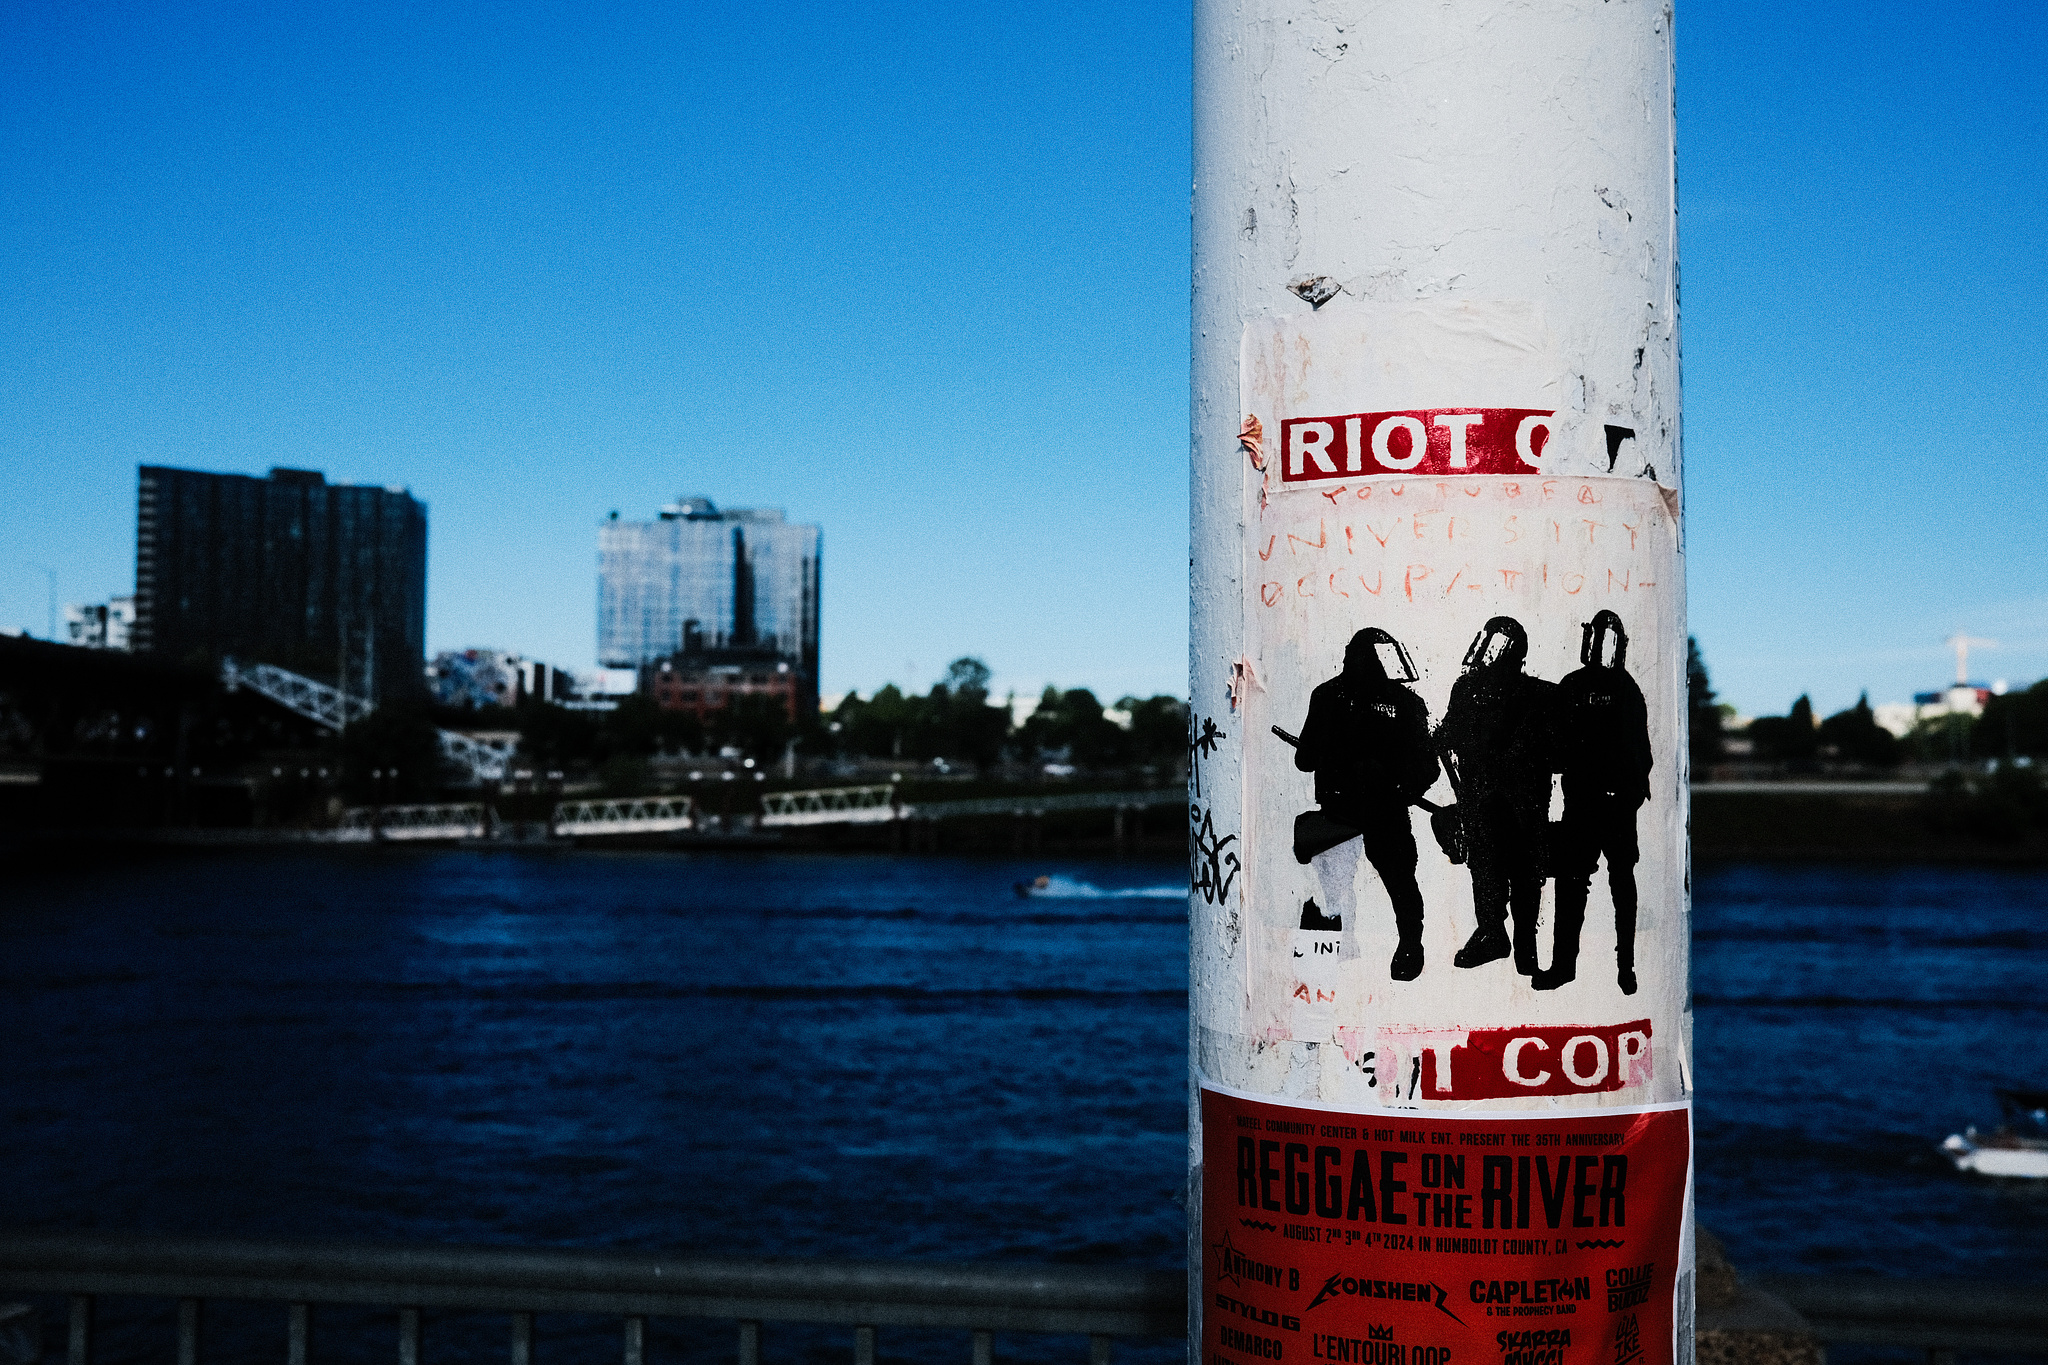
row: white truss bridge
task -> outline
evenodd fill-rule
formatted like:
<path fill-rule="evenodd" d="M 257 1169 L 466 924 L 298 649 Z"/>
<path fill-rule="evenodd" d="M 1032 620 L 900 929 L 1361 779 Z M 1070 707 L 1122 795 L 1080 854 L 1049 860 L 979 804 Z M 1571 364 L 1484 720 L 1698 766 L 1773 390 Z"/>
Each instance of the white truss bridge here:
<path fill-rule="evenodd" d="M 373 713 L 376 703 L 270 664 L 240 665 L 230 658 L 222 663 L 222 681 L 230 692 L 244 686 L 326 729 L 339 731 Z M 517 735 L 472 735 L 437 729 L 437 736 L 443 756 L 466 775 L 468 786 L 502 780 L 517 747 Z"/>
<path fill-rule="evenodd" d="M 476 785 L 503 780 L 518 747 L 518 735 L 473 734 L 437 729 L 437 736 L 444 757 L 467 773 Z"/>
<path fill-rule="evenodd" d="M 334 842 L 349 843 L 363 843 L 372 842 L 376 839 L 377 811 L 371 807 L 347 809 L 329 836 Z"/>
<path fill-rule="evenodd" d="M 1184 804 L 1185 794 L 1178 788 L 1150 791 L 1059 793 L 1024 793 L 997 797 L 911 803 L 896 801 L 893 784 L 768 793 L 761 797 L 763 813 L 758 823 L 764 828 L 938 820 L 982 816 L 1038 816 L 1062 811 L 1108 810 L 1120 813 Z"/>
<path fill-rule="evenodd" d="M 783 828 L 838 824 L 885 823 L 900 818 L 892 784 L 770 793 L 762 795 L 763 814 L 758 823 L 763 828 Z"/>
<path fill-rule="evenodd" d="M 338 731 L 372 713 L 376 704 L 367 698 L 352 696 L 338 689 L 270 664 L 240 665 L 231 658 L 222 663 L 222 681 L 229 691 L 245 686 L 294 712 L 326 728 Z"/>
<path fill-rule="evenodd" d="M 1159 807 L 1179 807 L 1187 801 L 1183 789 L 1175 788 L 1154 790 L 1067 793 L 1024 793 L 995 797 L 907 803 L 902 807 L 903 817 L 931 820 L 981 816 L 1040 816 L 1058 812 L 1102 810 L 1139 811 Z"/>
<path fill-rule="evenodd" d="M 450 803 L 357 808 L 347 811 L 333 836 L 337 842 L 373 842 L 442 841 L 487 838 L 495 817 L 482 803 Z"/>
<path fill-rule="evenodd" d="M 679 832 L 693 829 L 693 800 L 687 795 L 588 801 L 562 802 L 555 807 L 551 829 L 553 836 L 577 838 Z"/>

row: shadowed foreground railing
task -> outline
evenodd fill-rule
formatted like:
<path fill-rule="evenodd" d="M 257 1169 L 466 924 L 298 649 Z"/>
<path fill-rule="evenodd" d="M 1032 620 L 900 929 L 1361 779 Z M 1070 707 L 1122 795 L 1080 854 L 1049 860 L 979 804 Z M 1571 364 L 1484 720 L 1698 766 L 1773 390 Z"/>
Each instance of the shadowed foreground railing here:
<path fill-rule="evenodd" d="M 95 1296 L 139 1296 L 179 1300 L 177 1365 L 199 1365 L 202 1307 L 206 1300 L 270 1301 L 288 1305 L 288 1365 L 308 1365 L 315 1305 L 372 1305 L 396 1309 L 398 1365 L 420 1363 L 420 1309 L 508 1312 L 511 1365 L 532 1365 L 535 1312 L 611 1315 L 623 1318 L 623 1365 L 644 1365 L 647 1317 L 735 1319 L 739 1365 L 759 1365 L 764 1321 L 852 1326 L 854 1365 L 873 1365 L 878 1326 L 968 1330 L 974 1365 L 990 1365 L 993 1332 L 1088 1335 L 1091 1365 L 1108 1365 L 1111 1337 L 1180 1336 L 1185 1332 L 1185 1288 L 1178 1272 L 1112 1267 L 1028 1266 L 816 1261 L 742 1261 L 627 1253 L 479 1248 L 392 1248 L 77 1234 L 0 1233 L 0 1291 L 71 1296 L 67 1365 L 90 1365 Z"/>
<path fill-rule="evenodd" d="M 392 1248 L 61 1233 L 0 1233 L 0 1292 L 70 1296 L 67 1365 L 91 1365 L 94 1301 L 97 1296 L 168 1298 L 179 1301 L 177 1365 L 200 1365 L 202 1308 L 207 1300 L 275 1302 L 287 1306 L 287 1365 L 309 1365 L 313 1309 L 319 1305 L 379 1306 L 395 1310 L 397 1365 L 421 1365 L 420 1310 L 443 1309 L 508 1313 L 510 1365 L 534 1365 L 533 1316 L 543 1311 L 620 1317 L 623 1365 L 646 1365 L 646 1318 L 732 1319 L 739 1365 L 760 1365 L 763 1322 L 851 1326 L 854 1365 L 875 1365 L 877 1327 L 966 1330 L 974 1365 L 991 1365 L 994 1332 L 1087 1335 L 1092 1365 L 1107 1365 L 1113 1337 L 1179 1337 L 1185 1332 L 1185 1284 L 1180 1272 L 1132 1268 L 819 1261 L 743 1261 L 610 1252 L 476 1248 Z M 1937 1364 L 1962 1351 L 2048 1355 L 2048 1286 L 1865 1277 L 1758 1277 L 1754 1283 L 1801 1311 L 1823 1341 L 1921 1349 Z"/>

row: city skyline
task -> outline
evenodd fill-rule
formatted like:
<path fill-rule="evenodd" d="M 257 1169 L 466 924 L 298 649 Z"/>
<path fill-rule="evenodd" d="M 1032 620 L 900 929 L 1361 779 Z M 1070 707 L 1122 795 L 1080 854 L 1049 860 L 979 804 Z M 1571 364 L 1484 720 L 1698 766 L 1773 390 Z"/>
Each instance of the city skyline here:
<path fill-rule="evenodd" d="M 834 538 L 822 691 L 928 686 L 955 656 L 984 657 L 1000 691 L 1087 684 L 1106 696 L 1183 690 L 1185 673 L 1188 95 L 1185 11 L 1138 4 L 1072 13 L 902 6 L 858 16 L 801 7 L 761 15 L 623 8 L 573 20 L 554 11 L 138 11 L 95 21 L 22 6 L 0 20 L 19 66 L 1 99 L 18 134 L 0 154 L 14 194 L 0 230 L 22 283 L 0 334 L 0 386 L 16 419 L 0 437 L 0 627 L 45 633 L 52 572 L 60 605 L 132 591 L 135 467 L 151 463 L 259 475 L 274 465 L 325 468 L 334 480 L 406 484 L 433 507 L 428 651 L 491 644 L 576 667 L 595 661 L 590 526 L 692 487 L 732 505 L 783 506 Z M 1882 6 L 1736 4 L 1681 10 L 1677 28 L 1691 619 L 1719 690 L 1744 712 L 1781 713 L 1804 691 L 1822 713 L 1942 685 L 1955 632 L 2000 641 L 1972 658 L 1979 678 L 2023 684 L 2048 673 L 2048 602 L 2023 571 L 2046 553 L 2028 412 L 2048 382 L 2026 360 L 2048 317 L 2048 277 L 2032 239 L 2046 190 L 2029 171 L 2044 99 L 2042 14 L 2013 4 L 1964 15 Z"/>
<path fill-rule="evenodd" d="M 692 495 L 664 505 L 654 523 L 623 522 L 616 509 L 597 525 L 601 537 L 597 575 L 599 600 L 594 631 L 595 645 L 588 660 L 570 653 L 563 656 L 547 656 L 516 641 L 466 639 L 456 643 L 456 636 L 431 644 L 426 655 L 481 649 L 499 650 L 592 677 L 605 670 L 635 667 L 607 654 L 605 642 L 607 636 L 604 533 L 621 527 L 658 526 L 664 522 L 685 520 L 687 504 L 701 504 L 711 520 L 741 522 L 777 526 L 784 524 L 784 509 L 717 508 L 713 499 Z M 1978 662 L 1968 669 L 1971 684 L 1998 692 L 2022 689 L 2038 679 L 2031 673 L 2009 674 L 1997 665 L 2002 657 L 2028 658 L 2039 651 L 2045 642 L 2022 637 L 2015 652 L 2000 654 L 2009 647 L 2001 640 L 1971 636 L 1968 643 L 1978 650 Z M 1816 707 L 1817 716 L 1847 707 L 1859 697 L 1881 707 L 1908 708 L 1964 680 L 1944 674 L 1911 683 L 1903 695 L 1876 696 L 1868 685 L 1852 686 L 1848 700 Z M 126 593 L 112 593 L 98 599 L 51 598 L 50 619 L 58 623 L 55 632 L 38 636 L 67 642 L 66 625 L 76 613 L 98 609 L 103 618 L 110 600 L 136 602 L 142 594 L 133 586 Z M 903 676 L 889 676 L 863 686 L 856 684 L 833 689 L 812 685 L 811 694 L 835 698 L 856 694 L 872 695 L 880 689 L 892 685 L 913 693 L 944 677 L 945 664 L 938 665 L 929 678 L 918 678 L 914 660 Z M 1992 605 L 1979 611 L 1981 619 L 2017 622 L 2022 636 L 2041 627 L 2043 611 L 2048 611 L 2048 599 L 2021 599 Z M 816 526 L 799 526 L 790 528 L 811 533 L 811 557 L 805 560 L 803 572 L 810 574 L 809 591 L 813 605 L 808 610 L 807 637 L 814 658 L 821 616 L 815 605 L 817 591 Z M 1918 665 L 1931 655 L 1927 645 L 1870 648 L 1862 657 L 1891 665 L 1909 660 Z M 1060 687 L 1059 681 L 1049 678 L 1040 684 L 1023 686 L 999 681 L 994 691 L 1028 701 L 1046 686 Z M 202 471 L 142 468 L 145 485 L 151 473 L 190 474 L 208 478 L 253 479 L 258 476 Z M 1720 701 L 1740 714 L 1777 714 L 1770 708 L 1745 707 L 1731 700 L 1724 689 L 1720 691 Z M 696 622 L 683 623 L 678 617 L 670 652 L 682 649 L 684 641 L 680 631 Z M 274 479 L 279 475 L 310 474 L 319 479 L 317 473 L 272 467 L 267 476 Z M 1799 696 L 1811 696 L 1816 689 L 1803 686 L 1778 709 L 1788 709 Z M 1940 650 L 1952 653 L 1959 631 L 1940 641 Z M 32 627 L 25 625 L 0 630 L 38 635 Z M 732 592 L 727 592 L 724 610 L 737 611 Z M 1094 686 L 1085 679 L 1068 679 L 1066 686 Z M 336 480 L 329 486 L 339 488 L 358 486 L 348 481 Z M 734 642 L 720 634 L 715 643 L 719 648 Z M 393 486 L 383 491 L 410 494 L 410 489 Z M 141 505 L 137 505 L 138 537 L 141 533 Z M 657 650 L 639 662 L 659 657 L 663 651 Z M 1167 690 L 1173 695 L 1184 695 L 1185 688 Z M 70 633 L 77 634 L 80 628 L 70 624 Z M 1138 694 L 1107 692 L 1105 696 Z M 1985 657 L 1986 649 L 1992 652 L 1989 662 Z M 1716 661 L 1708 659 L 1710 671 Z M 728 555 L 727 570 L 733 568 Z M 132 647 L 116 643 L 115 648 Z"/>
<path fill-rule="evenodd" d="M 616 508 L 598 524 L 601 542 L 597 574 L 599 602 L 593 634 L 596 642 L 589 659 L 574 655 L 550 656 L 515 641 L 465 639 L 459 642 L 440 641 L 430 645 L 426 655 L 479 649 L 502 650 L 592 678 L 605 669 L 632 668 L 606 655 L 605 560 L 602 538 L 608 529 L 615 533 L 622 527 L 653 527 L 695 519 L 760 525 L 772 536 L 778 526 L 809 534 L 810 551 L 800 570 L 789 564 L 776 570 L 785 579 L 792 572 L 807 576 L 809 600 L 807 624 L 796 629 L 804 636 L 811 659 L 815 661 L 820 620 L 816 604 L 818 590 L 817 527 L 785 524 L 784 509 L 717 508 L 715 500 L 700 496 L 685 496 L 663 506 L 653 523 L 624 522 Z M 1853 686 L 1845 700 L 1816 703 L 1816 717 L 1847 708 L 1859 697 L 1865 697 L 1880 708 L 1904 712 L 1961 679 L 1943 673 L 1912 682 L 1901 695 L 1878 695 L 1867 685 Z M 1967 637 L 1977 651 L 1977 661 L 1969 666 L 1970 682 L 1997 691 L 2024 688 L 2037 678 L 2023 672 L 2015 676 L 1999 668 L 2005 643 L 1993 638 Z M 834 699 L 853 694 L 872 695 L 883 687 L 894 685 L 914 694 L 944 675 L 945 665 L 938 665 L 930 677 L 919 678 L 914 662 L 902 674 L 837 688 L 819 686 L 812 676 L 808 696 L 813 702 L 821 695 Z M 2022 633 L 2037 626 L 2044 602 L 2023 599 L 2009 604 L 1996 604 L 1979 615 L 1995 621 L 2017 621 Z M 1813 696 L 1819 689 L 1803 686 L 1777 706 L 1745 707 L 1720 689 L 1722 703 L 1743 715 L 1781 714 L 1800 696 Z M 1871 661 L 1924 663 L 1931 652 L 1926 646 L 1870 649 L 1865 656 Z M 997 678 L 994 692 L 1022 700 L 1028 706 L 1045 686 L 1061 687 L 1062 681 L 1049 678 L 1040 683 L 1023 685 Z M 145 488 L 151 474 L 193 475 L 203 479 L 254 480 L 257 476 L 145 467 L 139 470 Z M 108 598 L 96 602 L 67 599 L 51 603 L 57 622 L 64 623 L 80 609 L 89 611 L 96 606 L 104 614 Z M 1067 678 L 1063 685 L 1090 687 L 1108 700 L 1120 695 L 1141 695 L 1128 689 L 1105 688 L 1087 678 Z M 271 468 L 265 478 L 301 476 L 300 482 L 325 480 L 318 472 Z M 671 652 L 682 649 L 684 624 L 679 616 L 672 632 Z M 395 486 L 381 490 L 372 485 L 361 485 L 361 491 L 407 493 L 411 491 Z M 2025 659 L 2036 643 L 2022 638 L 2017 656 Z M 770 632 L 777 647 L 788 642 L 781 639 L 789 629 L 778 627 Z M 1956 634 L 1940 641 L 1941 651 L 1953 652 Z M 137 600 L 136 588 L 126 593 L 109 594 L 109 598 Z M 359 487 L 347 481 L 335 480 L 325 486 L 333 488 Z M 729 591 L 723 606 L 729 612 L 738 610 Z M 716 634 L 713 647 L 723 647 L 734 642 Z M 137 536 L 142 537 L 141 506 L 137 506 Z M 62 623 L 55 634 L 44 638 L 67 639 Z M 803 659 L 805 647 L 798 647 L 789 657 Z M 1184 695 L 1185 688 L 1170 688 L 1162 689 L 1173 695 Z M 15 627 L 34 635 L 33 628 Z M 734 567 L 727 556 L 727 573 Z M 646 658 L 659 658 L 661 649 Z M 1707 659 L 1711 671 L 1717 660 Z M 1984 650 L 1993 652 L 1987 662 Z"/>

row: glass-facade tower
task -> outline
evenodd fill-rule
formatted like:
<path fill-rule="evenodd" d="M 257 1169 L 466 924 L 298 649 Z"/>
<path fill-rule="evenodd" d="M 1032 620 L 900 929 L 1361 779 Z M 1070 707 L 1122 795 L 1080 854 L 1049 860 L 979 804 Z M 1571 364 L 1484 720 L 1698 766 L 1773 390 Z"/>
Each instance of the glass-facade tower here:
<path fill-rule="evenodd" d="M 662 509 L 657 521 L 607 521 L 599 529 L 598 653 L 603 666 L 641 668 L 669 658 L 706 666 L 724 659 L 769 658 L 786 663 L 799 675 L 800 704 L 815 711 L 819 660 L 820 527 L 786 521 L 781 509 L 719 509 L 707 498 L 692 496 Z"/>

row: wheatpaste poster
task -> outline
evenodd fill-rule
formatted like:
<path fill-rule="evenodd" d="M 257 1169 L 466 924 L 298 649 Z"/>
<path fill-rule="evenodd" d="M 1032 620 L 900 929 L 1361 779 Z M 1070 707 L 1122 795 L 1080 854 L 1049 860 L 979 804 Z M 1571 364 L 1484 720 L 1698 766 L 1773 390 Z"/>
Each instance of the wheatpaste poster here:
<path fill-rule="evenodd" d="M 1295 1358 L 1425 1365 L 1497 1360 L 1518 1365 L 1623 1365 L 1672 1359 L 1690 1156 L 1683 753 L 1684 619 L 1677 494 L 1656 470 L 1670 439 L 1624 405 L 1587 405 L 1532 306 L 1465 303 L 1267 319 L 1246 329 L 1241 353 L 1245 654 L 1234 669 L 1229 720 L 1244 744 L 1242 826 L 1230 861 L 1240 908 L 1232 967 L 1243 974 L 1236 1019 L 1213 1021 L 1251 1049 L 1313 1046 L 1321 1060 L 1306 1092 L 1203 1086 L 1205 1333 L 1216 1362 Z"/>

